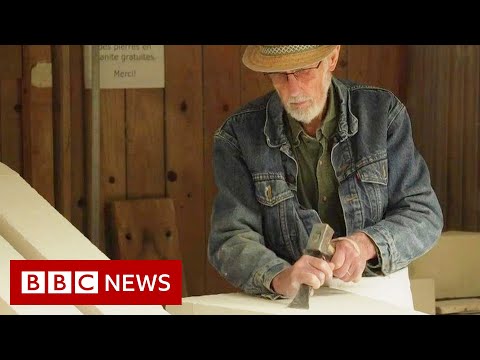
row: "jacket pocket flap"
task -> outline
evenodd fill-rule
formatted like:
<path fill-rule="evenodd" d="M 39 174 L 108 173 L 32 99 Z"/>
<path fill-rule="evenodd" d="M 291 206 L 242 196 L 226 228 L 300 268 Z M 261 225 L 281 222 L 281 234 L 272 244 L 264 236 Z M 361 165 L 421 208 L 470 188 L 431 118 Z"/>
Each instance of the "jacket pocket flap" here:
<path fill-rule="evenodd" d="M 376 183 L 383 185 L 387 185 L 388 179 L 388 174 L 387 159 L 383 159 L 369 164 L 362 167 L 357 170 L 358 176 L 362 182 Z"/>
<path fill-rule="evenodd" d="M 293 192 L 289 188 L 287 183 L 284 179 L 275 178 L 277 179 L 272 178 L 268 179 L 264 176 L 254 176 L 255 193 L 258 201 L 263 204 L 267 206 L 274 206 L 281 202 L 294 196 Z"/>

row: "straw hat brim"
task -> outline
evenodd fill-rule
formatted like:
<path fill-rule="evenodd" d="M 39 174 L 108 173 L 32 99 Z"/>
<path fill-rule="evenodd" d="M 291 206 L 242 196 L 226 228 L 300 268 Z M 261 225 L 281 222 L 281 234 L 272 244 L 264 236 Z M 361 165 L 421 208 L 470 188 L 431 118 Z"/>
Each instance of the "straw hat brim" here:
<path fill-rule="evenodd" d="M 262 51 L 262 45 L 248 45 L 243 55 L 242 60 L 245 66 L 254 71 L 263 72 L 280 72 L 291 71 L 302 68 L 311 66 L 316 64 L 325 58 L 335 49 L 336 45 L 323 45 L 304 51 L 278 55 L 265 55 Z"/>

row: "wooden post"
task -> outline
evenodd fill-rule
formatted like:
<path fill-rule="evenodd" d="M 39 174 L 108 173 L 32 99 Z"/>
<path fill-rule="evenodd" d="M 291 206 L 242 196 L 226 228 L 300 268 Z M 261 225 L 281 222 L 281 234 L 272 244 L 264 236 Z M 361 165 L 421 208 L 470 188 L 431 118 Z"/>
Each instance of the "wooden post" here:
<path fill-rule="evenodd" d="M 198 46 L 169 45 L 165 47 L 166 84 L 165 95 L 166 131 L 167 196 L 173 199 L 175 203 L 181 251 L 184 261 L 189 295 L 203 295 L 205 283 L 205 237 L 204 164 L 203 150 L 204 142 L 203 133 L 202 104 L 203 99 L 202 86 L 202 47 Z"/>
<path fill-rule="evenodd" d="M 100 113 L 100 76 L 99 49 L 98 45 L 92 45 L 92 67 L 91 65 L 92 77 L 91 104 L 91 120 L 89 136 L 91 140 L 89 143 L 90 158 L 89 199 L 88 203 L 89 207 L 89 237 L 92 243 L 103 250 L 103 246 L 101 246 L 100 231 L 100 225 L 101 213 L 100 208 L 101 172 L 100 149 L 101 134 Z"/>
<path fill-rule="evenodd" d="M 86 182 L 87 181 L 86 174 L 86 125 L 85 127 L 86 115 L 83 80 L 84 75 L 83 62 L 83 45 L 70 45 L 70 79 L 71 97 L 70 101 L 71 119 L 71 160 L 72 164 L 71 171 L 72 192 L 71 199 L 72 204 L 71 217 L 71 223 L 85 235 L 87 234 L 86 222 L 87 218 L 86 203 L 87 205 Z"/>
<path fill-rule="evenodd" d="M 23 176 L 53 207 L 55 203 L 54 184 L 53 126 L 52 101 L 52 78 L 51 45 L 23 45 L 23 76 L 22 80 L 23 96 L 22 128 L 23 136 Z"/>
<path fill-rule="evenodd" d="M 55 184 L 55 198 L 56 202 L 55 207 L 67 220 L 71 221 L 71 212 L 72 208 L 71 203 L 71 148 L 71 117 L 70 76 L 70 54 L 68 45 L 54 45 L 52 49 L 54 96 L 54 124 Z"/>

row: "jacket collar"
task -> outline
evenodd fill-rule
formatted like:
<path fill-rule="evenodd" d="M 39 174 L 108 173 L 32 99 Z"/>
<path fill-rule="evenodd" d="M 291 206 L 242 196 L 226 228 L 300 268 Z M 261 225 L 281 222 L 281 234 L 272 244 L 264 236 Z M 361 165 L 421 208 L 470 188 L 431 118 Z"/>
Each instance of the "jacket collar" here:
<path fill-rule="evenodd" d="M 267 143 L 270 147 L 280 147 L 288 142 L 285 125 L 282 117 L 284 109 L 283 104 L 275 90 L 271 94 L 266 107 L 266 120 L 264 128 L 264 132 Z M 343 141 L 347 138 L 357 133 L 358 129 L 358 119 L 351 113 L 350 98 L 350 89 L 341 81 L 332 76 L 332 86 L 334 86 L 338 96 L 339 115 L 337 133 L 338 141 Z"/>

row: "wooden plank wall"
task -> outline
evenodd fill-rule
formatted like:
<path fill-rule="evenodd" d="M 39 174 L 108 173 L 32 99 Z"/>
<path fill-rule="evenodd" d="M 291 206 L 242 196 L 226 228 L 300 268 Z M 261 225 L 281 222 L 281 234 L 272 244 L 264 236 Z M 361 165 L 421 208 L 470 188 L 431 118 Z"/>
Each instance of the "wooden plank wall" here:
<path fill-rule="evenodd" d="M 54 134 L 53 139 L 54 151 L 54 180 L 55 206 L 63 215 L 67 220 L 71 221 L 72 204 L 71 201 L 72 192 L 71 185 L 72 180 L 71 157 L 71 112 L 70 61 L 70 45 L 56 45 L 52 47 L 52 58 L 57 59 L 52 64 L 52 74 L 54 87 L 53 96 L 53 128 Z"/>
<path fill-rule="evenodd" d="M 203 79 L 202 70 L 202 48 L 199 44 L 195 46 L 166 46 L 165 51 L 166 84 L 165 95 L 166 134 L 165 138 L 167 179 L 166 195 L 174 199 L 179 236 L 184 268 L 189 295 L 203 294 L 205 286 L 205 263 L 206 259 L 205 244 L 205 203 L 204 162 L 203 105 L 204 97 L 202 83 Z"/>
<path fill-rule="evenodd" d="M 55 207 L 54 170 L 54 147 L 53 96 L 52 57 L 52 47 L 48 45 L 23 45 L 22 50 L 23 61 L 22 86 L 22 129 L 23 151 L 23 176 L 51 205 Z"/>
<path fill-rule="evenodd" d="M 83 68 L 83 55 L 81 45 L 70 45 L 70 96 L 71 144 L 71 222 L 86 235 L 87 225 L 87 215 L 86 211 L 87 207 L 86 168 L 86 151 L 85 147 L 86 139 L 86 123 L 85 118 L 87 110 L 86 107 L 87 101 L 84 97 L 83 81 L 84 77 Z"/>
<path fill-rule="evenodd" d="M 245 45 L 166 45 L 165 50 L 166 88 L 160 89 L 101 90 L 102 202 L 106 211 L 113 200 L 135 199 L 167 196 L 174 199 L 180 243 L 190 295 L 235 291 L 208 264 L 206 253 L 212 203 L 216 190 L 213 178 L 212 157 L 213 133 L 237 107 L 273 89 L 267 77 L 244 68 L 241 58 Z M 390 89 L 411 108 L 414 136 L 431 169 L 433 181 L 448 217 L 449 225 L 467 230 L 480 230 L 479 211 L 479 160 L 478 147 L 479 49 L 475 46 L 466 47 L 452 46 L 442 47 L 376 46 L 347 45 L 342 47 L 340 61 L 334 75 Z M 78 229 L 87 234 L 86 193 L 87 189 L 90 92 L 83 89 L 83 58 L 81 45 L 71 45 L 68 49 L 45 45 L 30 46 L 0 46 L 0 152 L 1 160 L 25 176 L 43 195 L 64 212 Z M 53 89 L 32 87 L 29 72 L 40 61 L 54 63 Z M 63 69 L 70 68 L 70 76 L 54 74 L 61 62 Z M 101 242 L 101 249 L 109 253 L 109 245 L 104 236 Z M 66 151 L 62 158 L 52 152 L 59 149 Z M 109 234 L 109 225 L 103 220 L 104 234 Z M 69 95 L 69 101 L 58 97 L 61 92 Z M 61 174 L 62 179 L 53 178 L 54 173 Z M 436 140 L 432 143 L 432 129 Z M 69 198 L 64 193 L 70 188 Z"/>
<path fill-rule="evenodd" d="M 407 47 L 399 45 L 384 45 L 380 46 L 366 45 L 352 45 L 347 47 L 346 66 L 346 75 L 349 79 L 360 82 L 385 88 L 391 91 L 398 96 L 401 100 L 405 100 L 405 71 L 407 60 Z"/>
<path fill-rule="evenodd" d="M 480 63 L 480 45 L 431 46 L 408 46 L 408 56 L 407 105 L 410 110 L 414 137 L 420 152 L 424 155 L 431 171 L 432 183 L 437 193 L 443 209 L 446 230 L 480 231 Z"/>
<path fill-rule="evenodd" d="M 0 158 L 2 162 L 21 174 L 23 174 L 23 154 L 21 134 L 21 130 L 22 126 L 21 122 L 22 100 L 21 102 L 22 84 L 22 45 L 0 45 L 0 138 Z"/>
<path fill-rule="evenodd" d="M 206 249 L 210 227 L 210 216 L 216 189 L 213 176 L 212 152 L 213 148 L 213 135 L 215 131 L 236 108 L 240 106 L 242 89 L 241 84 L 241 69 L 239 61 L 240 57 L 240 47 L 236 46 L 211 46 L 204 46 L 203 53 L 204 81 L 203 85 L 204 97 L 204 149 L 205 159 L 204 163 L 205 171 L 205 209 L 207 216 L 205 216 L 205 249 Z M 219 275 L 209 263 L 205 260 L 206 270 L 206 274 L 205 293 L 216 293 L 220 288 L 224 292 L 234 291 L 234 288 L 229 286 Z"/>

